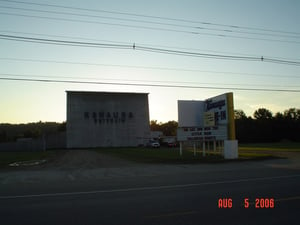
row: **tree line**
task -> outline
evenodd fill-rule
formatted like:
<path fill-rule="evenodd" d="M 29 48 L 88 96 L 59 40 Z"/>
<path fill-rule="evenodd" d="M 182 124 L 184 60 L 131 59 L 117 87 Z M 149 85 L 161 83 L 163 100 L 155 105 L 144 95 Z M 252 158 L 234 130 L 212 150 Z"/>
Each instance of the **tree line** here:
<path fill-rule="evenodd" d="M 61 123 L 53 122 L 42 122 L 40 121 L 35 123 L 19 124 L 12 124 L 4 123 L 0 124 L 0 142 L 11 142 L 15 141 L 20 138 L 39 138 L 43 136 L 44 135 L 52 134 L 57 132 L 61 132 L 66 130 L 66 124 L 65 122 Z"/>
<path fill-rule="evenodd" d="M 260 108 L 254 111 L 253 117 L 247 117 L 245 113 L 241 110 L 235 110 L 235 118 L 236 136 L 239 142 L 246 142 L 250 143 L 257 142 L 276 142 L 285 140 L 294 141 L 300 141 L 300 109 L 292 108 L 286 110 L 282 113 L 278 111 L 274 116 L 271 111 L 265 108 Z"/>
<path fill-rule="evenodd" d="M 246 115 L 243 110 L 235 110 L 234 114 L 236 131 L 236 139 L 243 143 L 248 142 L 248 143 L 263 142 L 276 142 L 284 140 L 295 141 L 300 141 L 300 109 L 292 108 L 288 109 L 283 112 L 278 112 L 274 114 L 269 110 L 265 108 L 259 108 L 253 113 L 253 117 Z M 65 131 L 66 129 L 66 122 L 61 123 L 51 122 L 40 122 L 35 123 L 21 124 L 0 124 L 0 142 L 5 142 L 14 141 L 20 138 L 38 138 L 48 134 Z M 161 131 L 166 136 L 176 136 L 178 126 L 178 122 L 173 120 L 163 123 L 156 120 L 150 120 L 150 127 L 151 131 Z"/>
<path fill-rule="evenodd" d="M 160 131 L 166 136 L 176 136 L 177 134 L 178 122 L 173 120 L 174 121 L 169 121 L 165 123 L 160 122 L 159 124 L 157 121 L 158 120 L 151 120 L 150 123 L 150 130 L 153 131 Z"/>
<path fill-rule="evenodd" d="M 282 113 L 278 111 L 274 116 L 271 111 L 265 108 L 258 108 L 253 114 L 253 119 L 251 116 L 247 117 L 243 110 L 235 110 L 234 115 L 235 119 L 236 137 L 237 140 L 242 143 L 271 142 L 276 142 L 285 140 L 294 141 L 300 141 L 300 109 L 292 108 L 286 110 Z M 151 120 L 150 125 L 151 131 L 161 131 L 164 135 L 169 136 L 176 136 L 176 133 L 178 125 L 177 121 L 171 121 L 164 123 L 158 123 L 157 120 Z"/>

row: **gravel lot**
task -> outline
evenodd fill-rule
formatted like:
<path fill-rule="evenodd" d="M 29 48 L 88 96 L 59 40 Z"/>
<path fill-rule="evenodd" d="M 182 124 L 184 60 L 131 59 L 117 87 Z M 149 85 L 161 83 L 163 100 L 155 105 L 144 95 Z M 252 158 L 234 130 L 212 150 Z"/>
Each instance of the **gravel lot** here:
<path fill-rule="evenodd" d="M 137 176 L 150 177 L 164 175 L 175 175 L 189 173 L 207 173 L 217 171 L 227 171 L 236 170 L 236 165 L 241 169 L 255 166 L 256 168 L 274 167 L 282 169 L 291 169 L 300 170 L 300 156 L 299 152 L 279 153 L 287 159 L 280 159 L 257 161 L 238 162 L 217 164 L 182 164 L 184 165 L 176 164 L 172 165 L 168 164 L 146 164 L 133 162 L 93 151 L 87 150 L 71 150 L 69 151 L 63 151 L 50 161 L 44 164 L 36 166 L 31 166 L 15 168 L 0 171 L 0 185 L 8 187 L 30 184 L 30 185 L 39 184 L 55 183 L 60 184 L 67 182 L 89 182 L 93 181 L 120 177 L 127 178 L 133 178 Z"/>
<path fill-rule="evenodd" d="M 87 150 L 65 150 L 60 155 L 53 160 L 43 165 L 38 169 L 52 169 L 67 170 L 86 169 L 109 168 L 136 166 L 138 163 L 133 162 L 115 157 L 93 151 Z"/>

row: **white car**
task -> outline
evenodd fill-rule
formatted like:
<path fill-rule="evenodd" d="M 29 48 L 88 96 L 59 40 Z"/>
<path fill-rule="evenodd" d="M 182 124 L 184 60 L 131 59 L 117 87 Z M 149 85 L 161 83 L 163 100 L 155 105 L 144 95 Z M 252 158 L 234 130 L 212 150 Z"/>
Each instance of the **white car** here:
<path fill-rule="evenodd" d="M 159 142 L 155 141 L 150 141 L 148 145 L 150 147 L 155 148 L 159 148 L 160 146 Z"/>
<path fill-rule="evenodd" d="M 153 142 L 152 144 L 151 142 L 151 146 L 154 148 L 159 148 L 160 146 L 161 145 L 157 142 Z"/>

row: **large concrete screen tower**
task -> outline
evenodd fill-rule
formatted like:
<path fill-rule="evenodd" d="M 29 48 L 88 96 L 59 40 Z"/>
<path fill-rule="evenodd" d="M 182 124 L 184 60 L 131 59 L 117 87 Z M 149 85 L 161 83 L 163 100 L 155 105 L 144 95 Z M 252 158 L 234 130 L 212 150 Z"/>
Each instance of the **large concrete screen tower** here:
<path fill-rule="evenodd" d="M 148 98 L 148 94 L 142 93 L 121 93 L 99 92 L 87 92 L 67 91 L 67 148 L 110 147 L 119 147 L 144 145 L 148 142 L 150 135 Z"/>

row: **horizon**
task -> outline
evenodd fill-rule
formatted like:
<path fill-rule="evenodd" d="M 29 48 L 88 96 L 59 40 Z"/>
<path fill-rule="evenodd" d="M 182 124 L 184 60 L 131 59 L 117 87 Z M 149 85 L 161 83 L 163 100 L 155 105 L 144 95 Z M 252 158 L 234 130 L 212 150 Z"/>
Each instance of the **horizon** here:
<path fill-rule="evenodd" d="M 66 120 L 62 121 L 44 121 L 38 120 L 40 121 L 34 121 L 24 122 L 16 123 L 4 122 L 0 122 L 0 125 L 6 124 L 15 125 L 27 124 L 36 123 L 58 123 L 60 124 L 68 122 Z M 300 110 L 300 108 L 292 107 L 284 110 L 284 111 L 280 111 L 274 112 L 266 108 L 262 107 L 263 108 L 268 110 L 272 113 L 272 117 L 275 118 L 277 113 L 281 113 L 284 114 L 284 112 L 291 109 L 296 109 Z M 156 120 L 155 118 L 153 119 L 149 119 L 149 124 L 152 121 L 156 121 L 158 125 L 159 124 L 162 124 L 174 121 L 177 122 L 178 122 L 178 118 L 177 120 L 172 120 L 162 121 Z M 252 115 L 246 115 L 247 118 L 256 119 L 254 116 L 255 111 L 262 108 L 259 108 L 255 110 Z M 238 110 L 242 110 L 244 112 L 242 109 L 234 109 L 234 111 Z"/>

